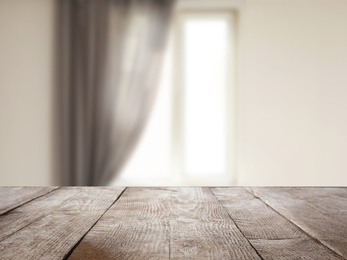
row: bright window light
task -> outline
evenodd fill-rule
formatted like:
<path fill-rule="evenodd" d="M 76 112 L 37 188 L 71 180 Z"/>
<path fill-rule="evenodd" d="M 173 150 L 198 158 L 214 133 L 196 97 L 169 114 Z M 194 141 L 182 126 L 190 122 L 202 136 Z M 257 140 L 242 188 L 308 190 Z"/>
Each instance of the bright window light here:
<path fill-rule="evenodd" d="M 227 75 L 229 46 L 228 43 L 228 22 L 226 19 L 218 18 L 203 19 L 199 18 L 190 18 L 183 21 L 184 32 L 183 39 L 183 74 L 184 118 L 183 127 L 184 173 L 188 175 L 202 176 L 205 175 L 222 175 L 227 173 L 227 103 Z"/>
<path fill-rule="evenodd" d="M 126 186 L 137 185 L 143 186 L 182 185 L 231 185 L 233 180 L 232 163 L 232 143 L 233 125 L 229 122 L 233 122 L 232 99 L 232 85 L 230 80 L 233 76 L 232 58 L 233 48 L 233 16 L 231 12 L 220 11 L 202 12 L 198 11 L 177 13 L 172 27 L 170 43 L 165 56 L 158 95 L 145 130 L 135 149 L 118 178 L 114 180 L 113 184 Z"/>

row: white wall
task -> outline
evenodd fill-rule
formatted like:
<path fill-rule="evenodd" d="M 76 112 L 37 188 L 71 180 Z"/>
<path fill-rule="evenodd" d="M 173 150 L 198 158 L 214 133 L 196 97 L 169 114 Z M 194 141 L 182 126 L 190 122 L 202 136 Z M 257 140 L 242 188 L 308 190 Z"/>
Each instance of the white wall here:
<path fill-rule="evenodd" d="M 53 12 L 53 0 L 0 0 L 0 185 L 51 185 L 51 174 L 52 170 L 51 159 L 51 112 L 52 74 Z"/>
<path fill-rule="evenodd" d="M 240 14 L 240 46 L 238 100 L 238 150 L 237 167 L 240 185 L 347 185 L 347 1 L 343 0 L 246 0 Z"/>

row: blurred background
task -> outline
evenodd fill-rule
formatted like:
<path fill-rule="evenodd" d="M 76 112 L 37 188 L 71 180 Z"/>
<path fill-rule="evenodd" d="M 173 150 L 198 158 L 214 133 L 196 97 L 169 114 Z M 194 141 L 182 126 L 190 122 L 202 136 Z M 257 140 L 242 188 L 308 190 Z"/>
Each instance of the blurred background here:
<path fill-rule="evenodd" d="M 143 1 L 131 1 L 129 6 L 117 3 L 100 6 L 94 1 L 78 1 L 70 7 L 68 1 L 38 0 L 0 0 L 0 185 L 225 185 L 347 185 L 347 1 L 343 0 L 211 0 Z M 102 22 L 103 12 L 107 13 L 107 20 Z"/>

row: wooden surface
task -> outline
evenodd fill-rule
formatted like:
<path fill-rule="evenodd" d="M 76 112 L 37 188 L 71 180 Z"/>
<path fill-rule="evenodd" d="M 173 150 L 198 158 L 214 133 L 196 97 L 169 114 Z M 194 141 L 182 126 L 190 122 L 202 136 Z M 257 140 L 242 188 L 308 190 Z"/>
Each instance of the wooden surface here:
<path fill-rule="evenodd" d="M 0 187 L 0 259 L 275 259 L 347 259 L 347 188 L 255 187 L 134 187 Z"/>

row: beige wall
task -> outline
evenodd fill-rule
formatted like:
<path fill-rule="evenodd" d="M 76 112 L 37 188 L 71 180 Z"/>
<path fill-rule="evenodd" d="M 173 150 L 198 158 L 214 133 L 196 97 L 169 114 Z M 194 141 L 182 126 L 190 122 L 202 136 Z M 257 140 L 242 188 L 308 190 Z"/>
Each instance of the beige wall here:
<path fill-rule="evenodd" d="M 246 0 L 240 14 L 240 47 L 238 101 L 238 150 L 237 167 L 240 185 L 347 185 L 347 1 L 343 0 Z"/>
<path fill-rule="evenodd" d="M 51 185 L 51 116 L 52 66 L 53 0 L 0 0 L 0 185 Z"/>
<path fill-rule="evenodd" d="M 237 91 L 237 171 L 240 185 L 347 185 L 347 164 L 345 159 L 347 152 L 347 101 L 347 0 L 246 0 L 240 12 L 239 44 L 240 51 L 239 62 L 239 83 Z M 52 161 L 51 156 L 51 120 L 53 17 L 53 0 L 0 0 L 0 185 L 40 185 L 51 184 Z"/>

